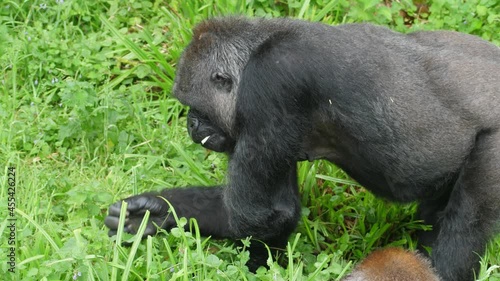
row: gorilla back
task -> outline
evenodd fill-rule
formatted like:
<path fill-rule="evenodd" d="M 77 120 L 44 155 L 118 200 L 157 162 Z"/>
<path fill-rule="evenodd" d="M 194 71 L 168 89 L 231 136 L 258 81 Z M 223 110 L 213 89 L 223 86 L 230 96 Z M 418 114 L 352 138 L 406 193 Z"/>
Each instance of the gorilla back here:
<path fill-rule="evenodd" d="M 419 245 L 432 247 L 432 261 L 443 280 L 473 280 L 473 270 L 478 268 L 478 253 L 483 253 L 487 241 L 494 233 L 500 217 L 500 48 L 473 36 L 445 31 L 399 34 L 382 27 L 365 24 L 333 26 L 286 19 L 263 20 L 234 17 L 208 20 L 195 27 L 193 39 L 182 55 L 173 90 L 175 96 L 184 104 L 190 106 L 190 134 L 208 148 L 216 148 L 229 154 L 228 185 L 209 188 L 165 189 L 158 194 L 148 193 L 127 198 L 129 213 L 127 231 L 136 229 L 145 210 L 151 210 L 151 220 L 167 230 L 173 226 L 173 220 L 167 216 L 168 206 L 157 194 L 169 200 L 179 215 L 196 218 L 204 235 L 234 238 L 253 236 L 275 247 L 283 247 L 290 233 L 294 230 L 300 215 L 296 174 L 296 161 L 326 159 L 337 164 L 356 180 L 377 195 L 399 202 L 419 201 L 419 216 L 434 227 L 432 231 L 420 233 Z M 106 222 L 112 233 L 116 231 L 120 202 L 111 206 Z M 256 266 L 265 262 L 262 249 L 253 247 L 252 264 Z M 157 232 L 152 222 L 148 228 L 149 234 Z"/>

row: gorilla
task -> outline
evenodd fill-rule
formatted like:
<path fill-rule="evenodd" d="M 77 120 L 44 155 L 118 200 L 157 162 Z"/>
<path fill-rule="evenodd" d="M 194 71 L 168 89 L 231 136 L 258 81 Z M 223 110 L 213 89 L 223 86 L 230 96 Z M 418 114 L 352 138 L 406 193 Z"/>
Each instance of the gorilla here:
<path fill-rule="evenodd" d="M 397 202 L 419 202 L 419 217 L 434 228 L 419 234 L 419 246 L 432 247 L 431 260 L 439 276 L 448 281 L 472 280 L 488 240 L 497 232 L 500 215 L 500 49 L 492 44 L 474 36 L 447 31 L 427 31 L 402 34 L 371 24 L 351 24 L 335 26 L 289 19 L 252 19 L 241 17 L 223 17 L 204 21 L 194 29 L 192 40 L 183 53 L 178 64 L 173 93 L 178 100 L 189 107 L 188 130 L 193 140 L 209 149 L 227 153 L 229 157 L 228 184 L 224 186 L 177 188 L 129 197 L 125 231 L 135 233 L 147 209 L 152 214 L 145 235 L 155 234 L 158 226 L 167 230 L 175 226 L 165 199 L 171 203 L 179 216 L 196 219 L 202 234 L 213 237 L 238 239 L 250 236 L 274 248 L 284 248 L 300 217 L 296 165 L 297 161 L 323 159 L 331 161 L 376 195 Z M 117 230 L 121 201 L 110 206 L 105 222 L 112 236 Z M 262 247 L 252 246 L 250 268 L 264 264 L 267 253 Z"/>
<path fill-rule="evenodd" d="M 428 259 L 417 253 L 408 252 L 398 248 L 386 248 L 388 249 L 377 250 L 372 253 L 355 268 L 352 273 L 340 281 L 440 281 L 441 279 L 436 274 L 435 270 L 432 268 Z"/>

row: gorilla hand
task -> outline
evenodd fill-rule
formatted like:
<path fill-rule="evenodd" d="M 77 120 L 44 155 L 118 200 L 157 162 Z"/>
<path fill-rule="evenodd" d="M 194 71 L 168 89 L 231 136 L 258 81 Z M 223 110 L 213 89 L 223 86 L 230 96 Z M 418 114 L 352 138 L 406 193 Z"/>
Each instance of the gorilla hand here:
<path fill-rule="evenodd" d="M 168 230 L 176 226 L 174 216 L 170 214 L 170 208 L 168 202 L 172 205 L 178 217 L 196 218 L 200 231 L 206 235 L 210 235 L 214 237 L 234 237 L 229 229 L 228 220 L 226 210 L 222 201 L 222 195 L 223 187 L 218 186 L 210 188 L 200 187 L 166 189 L 159 193 L 145 193 L 122 200 L 127 202 L 127 208 L 124 231 L 135 235 L 147 210 L 151 212 L 144 236 L 157 234 L 158 227 Z M 117 232 L 122 201 L 119 201 L 110 206 L 108 215 L 105 219 L 105 225 L 110 229 L 109 235 L 114 236 Z"/>
<path fill-rule="evenodd" d="M 127 202 L 127 207 L 124 230 L 125 232 L 135 234 L 137 231 L 147 210 L 150 212 L 150 218 L 143 236 L 153 235 L 157 233 L 157 227 L 167 228 L 171 228 L 175 222 L 171 216 L 169 216 L 169 207 L 165 200 L 157 193 L 145 193 L 140 195 L 130 197 L 121 201 L 117 202 L 110 206 L 108 215 L 105 219 L 105 224 L 109 229 L 109 236 L 116 235 L 119 223 L 120 212 L 123 201 Z"/>

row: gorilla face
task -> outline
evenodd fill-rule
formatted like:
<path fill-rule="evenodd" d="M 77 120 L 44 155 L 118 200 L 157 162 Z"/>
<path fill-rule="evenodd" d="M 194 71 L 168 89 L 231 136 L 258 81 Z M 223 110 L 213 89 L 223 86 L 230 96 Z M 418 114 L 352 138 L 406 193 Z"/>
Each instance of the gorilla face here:
<path fill-rule="evenodd" d="M 195 48 L 188 48 L 183 54 L 179 62 L 176 76 L 173 87 L 173 94 L 182 103 L 192 108 L 199 109 L 196 115 L 202 119 L 210 120 L 211 126 L 217 126 L 229 134 L 233 131 L 235 115 L 235 105 L 238 82 L 235 78 L 239 75 L 239 70 L 240 66 L 236 66 L 237 62 L 233 61 L 229 66 L 223 66 L 216 61 L 229 61 L 226 58 L 210 45 L 213 40 L 210 34 L 200 36 L 195 36 L 196 42 L 200 41 L 200 44 L 206 44 L 207 50 L 202 54 L 198 54 L 199 50 Z"/>
<path fill-rule="evenodd" d="M 226 135 L 236 138 L 236 99 L 238 91 L 241 73 L 249 58 L 251 52 L 267 35 L 257 32 L 250 38 L 238 31 L 245 30 L 251 31 L 256 28 L 253 23 L 246 21 L 234 21 L 228 27 L 230 31 L 222 33 L 212 32 L 220 24 L 225 25 L 222 19 L 220 23 L 207 21 L 195 28 L 192 41 L 182 54 L 177 66 L 177 71 L 173 87 L 173 95 L 183 104 L 196 109 L 203 115 L 203 119 L 208 119 L 212 127 L 219 127 Z"/>
<path fill-rule="evenodd" d="M 187 120 L 187 125 L 189 134 L 195 143 L 201 143 L 202 146 L 208 149 L 218 152 L 222 152 L 231 153 L 233 150 L 235 145 L 235 141 L 226 134 L 218 127 L 213 124 L 209 119 L 198 111 L 190 109 Z"/>

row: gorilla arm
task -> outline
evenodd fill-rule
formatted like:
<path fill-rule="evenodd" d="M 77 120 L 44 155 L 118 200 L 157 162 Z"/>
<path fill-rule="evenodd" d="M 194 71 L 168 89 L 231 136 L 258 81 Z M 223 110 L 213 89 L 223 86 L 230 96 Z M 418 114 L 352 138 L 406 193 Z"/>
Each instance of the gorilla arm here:
<path fill-rule="evenodd" d="M 302 154 L 304 139 L 310 135 L 316 121 L 312 114 L 317 108 L 315 92 L 317 94 L 316 84 L 313 78 L 317 71 L 309 60 L 311 50 L 302 46 L 303 42 L 292 32 L 278 32 L 262 43 L 253 53 L 243 72 L 236 107 L 236 128 L 240 128 L 234 154 L 230 163 L 230 180 L 232 188 L 225 191 L 225 200 L 229 213 L 231 227 L 240 237 L 249 235 L 267 242 L 269 246 L 284 246 L 289 235 L 295 228 L 300 215 L 300 206 L 296 174 L 296 163 Z"/>

